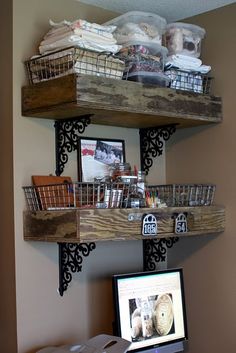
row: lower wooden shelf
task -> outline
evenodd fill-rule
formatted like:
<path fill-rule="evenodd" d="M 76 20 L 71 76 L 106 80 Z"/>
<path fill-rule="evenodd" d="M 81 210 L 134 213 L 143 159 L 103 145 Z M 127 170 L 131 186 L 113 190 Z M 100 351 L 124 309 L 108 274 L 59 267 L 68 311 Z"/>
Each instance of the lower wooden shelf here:
<path fill-rule="evenodd" d="M 34 212 L 28 211 L 24 211 L 24 240 L 69 243 L 80 243 L 104 241 L 113 241 L 136 240 L 151 238 L 167 238 L 179 236 L 187 236 L 204 235 L 212 233 L 218 233 L 224 231 L 225 225 L 225 209 L 221 206 L 203 206 L 201 207 L 181 207 L 161 208 L 149 209 L 151 208 L 133 209 L 76 209 L 45 211 L 40 211 Z M 142 236 L 142 222 L 143 216 L 150 213 L 154 215 L 157 221 L 158 229 L 158 234 L 155 236 Z M 180 213 L 185 213 L 187 217 L 188 233 L 174 233 L 175 216 Z"/>

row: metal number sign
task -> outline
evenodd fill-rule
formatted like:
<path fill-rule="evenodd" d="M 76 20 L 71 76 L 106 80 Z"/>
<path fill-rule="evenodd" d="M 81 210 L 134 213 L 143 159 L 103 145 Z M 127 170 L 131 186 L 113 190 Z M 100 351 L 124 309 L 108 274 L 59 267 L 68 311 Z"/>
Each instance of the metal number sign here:
<path fill-rule="evenodd" d="M 150 214 L 148 214 L 143 218 L 142 227 L 142 235 L 146 236 L 151 235 L 156 235 L 157 233 L 157 221 L 154 215 Z"/>
<path fill-rule="evenodd" d="M 175 219 L 175 233 L 184 233 L 188 232 L 187 223 L 187 218 L 185 214 L 183 213 L 179 213 L 177 217 Z"/>

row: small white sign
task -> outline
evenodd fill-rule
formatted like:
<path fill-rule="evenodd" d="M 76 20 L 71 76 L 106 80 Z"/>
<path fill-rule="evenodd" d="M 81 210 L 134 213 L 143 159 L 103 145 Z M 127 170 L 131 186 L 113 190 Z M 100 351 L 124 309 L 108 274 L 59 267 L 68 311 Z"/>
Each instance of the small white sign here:
<path fill-rule="evenodd" d="M 176 218 L 175 221 L 175 233 L 179 234 L 180 233 L 187 233 L 188 231 L 187 222 L 187 218 L 185 214 L 183 213 L 179 213 Z"/>
<path fill-rule="evenodd" d="M 143 236 L 156 235 L 158 230 L 157 223 L 157 221 L 154 215 L 152 214 L 148 214 L 144 216 L 142 224 L 142 234 Z"/>

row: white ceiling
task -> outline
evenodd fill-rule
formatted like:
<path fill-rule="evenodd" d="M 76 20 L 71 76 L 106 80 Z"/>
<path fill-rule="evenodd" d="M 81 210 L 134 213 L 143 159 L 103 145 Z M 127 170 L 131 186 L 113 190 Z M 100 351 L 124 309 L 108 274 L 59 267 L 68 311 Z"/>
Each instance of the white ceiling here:
<path fill-rule="evenodd" d="M 229 0 L 76 0 L 90 5 L 97 6 L 108 10 L 120 13 L 124 13 L 130 11 L 141 11 L 154 13 L 166 19 L 168 23 L 172 22 L 177 21 L 215 9 L 229 4 L 235 3 L 235 1 Z"/>

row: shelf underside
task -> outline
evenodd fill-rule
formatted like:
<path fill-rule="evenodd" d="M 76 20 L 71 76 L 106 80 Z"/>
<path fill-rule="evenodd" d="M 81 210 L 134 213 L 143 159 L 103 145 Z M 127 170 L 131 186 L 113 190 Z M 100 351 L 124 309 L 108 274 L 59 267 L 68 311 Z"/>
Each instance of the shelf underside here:
<path fill-rule="evenodd" d="M 171 124 L 177 124 L 177 128 L 188 127 L 209 124 L 220 123 L 222 120 L 222 109 L 221 98 L 213 96 L 166 88 L 162 88 L 152 85 L 144 85 L 140 83 L 85 75 L 72 74 L 67 76 L 40 83 L 22 88 L 22 115 L 30 117 L 53 119 L 66 119 L 91 114 L 91 122 L 95 124 L 135 128 L 142 128 L 153 127 Z"/>
<path fill-rule="evenodd" d="M 175 215 L 181 213 L 185 213 L 187 217 L 188 233 L 178 234 L 178 236 L 190 236 L 217 233 L 224 231 L 225 223 L 225 211 L 223 207 L 219 206 L 204 206 L 202 207 L 180 207 L 156 209 L 78 209 L 30 212 L 29 210 L 24 212 L 24 239 L 38 241 L 57 242 L 80 243 L 84 242 L 138 240 L 142 239 L 151 238 L 142 236 L 142 219 L 144 215 L 151 213 L 157 218 L 158 232 L 155 238 L 164 238 L 177 237 L 174 231 Z"/>

